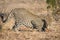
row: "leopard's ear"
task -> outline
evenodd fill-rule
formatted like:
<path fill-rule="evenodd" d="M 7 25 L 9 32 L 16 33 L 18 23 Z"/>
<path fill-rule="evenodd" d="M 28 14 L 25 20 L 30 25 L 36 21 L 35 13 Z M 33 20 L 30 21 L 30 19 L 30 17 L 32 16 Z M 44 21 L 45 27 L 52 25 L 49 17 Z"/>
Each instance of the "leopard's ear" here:
<path fill-rule="evenodd" d="M 2 19 L 3 23 L 5 23 L 6 22 L 8 18 L 7 15 L 4 15 Z"/>
<path fill-rule="evenodd" d="M 7 21 L 8 17 L 6 14 L 0 13 L 0 17 L 1 17 L 3 23 L 5 23 Z"/>

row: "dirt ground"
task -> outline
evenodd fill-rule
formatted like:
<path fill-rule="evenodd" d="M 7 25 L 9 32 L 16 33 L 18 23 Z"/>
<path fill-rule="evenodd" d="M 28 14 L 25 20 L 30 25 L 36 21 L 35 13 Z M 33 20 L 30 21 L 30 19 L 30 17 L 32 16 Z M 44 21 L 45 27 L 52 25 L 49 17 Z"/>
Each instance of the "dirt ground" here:
<path fill-rule="evenodd" d="M 56 32 L 40 32 L 29 30 L 31 31 L 24 30 L 26 31 L 15 32 L 10 30 L 6 31 L 8 30 L 4 30 L 3 32 L 0 32 L 0 40 L 60 40 L 60 33 Z"/>

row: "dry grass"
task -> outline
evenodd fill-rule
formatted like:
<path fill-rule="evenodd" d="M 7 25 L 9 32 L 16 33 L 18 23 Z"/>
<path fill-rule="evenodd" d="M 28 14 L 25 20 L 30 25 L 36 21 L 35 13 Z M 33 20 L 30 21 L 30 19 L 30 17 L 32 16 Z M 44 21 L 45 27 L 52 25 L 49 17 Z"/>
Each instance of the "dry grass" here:
<path fill-rule="evenodd" d="M 0 40 L 60 40 L 60 33 L 58 32 L 54 32 L 45 30 L 47 31 L 45 32 L 37 32 L 36 30 L 32 30 L 28 28 L 24 27 L 19 28 L 22 30 L 18 32 L 19 31 L 16 32 L 12 30 L 5 30 L 0 32 Z"/>

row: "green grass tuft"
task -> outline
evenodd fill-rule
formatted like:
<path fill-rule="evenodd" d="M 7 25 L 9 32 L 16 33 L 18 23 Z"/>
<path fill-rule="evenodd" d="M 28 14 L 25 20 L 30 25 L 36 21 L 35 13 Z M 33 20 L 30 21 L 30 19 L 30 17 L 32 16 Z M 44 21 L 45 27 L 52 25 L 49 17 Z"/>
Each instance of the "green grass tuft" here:
<path fill-rule="evenodd" d="M 46 0 L 47 3 L 53 7 L 57 6 L 56 5 L 56 1 L 54 0 Z"/>

